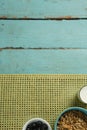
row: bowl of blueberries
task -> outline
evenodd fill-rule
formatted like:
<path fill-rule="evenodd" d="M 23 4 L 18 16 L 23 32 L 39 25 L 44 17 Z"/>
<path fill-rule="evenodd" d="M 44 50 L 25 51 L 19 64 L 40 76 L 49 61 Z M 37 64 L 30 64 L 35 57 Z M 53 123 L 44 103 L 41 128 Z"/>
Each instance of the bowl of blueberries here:
<path fill-rule="evenodd" d="M 24 125 L 22 130 L 52 130 L 52 129 L 48 122 L 45 120 L 41 118 L 34 118 L 30 120 L 25 123 L 25 125 Z"/>

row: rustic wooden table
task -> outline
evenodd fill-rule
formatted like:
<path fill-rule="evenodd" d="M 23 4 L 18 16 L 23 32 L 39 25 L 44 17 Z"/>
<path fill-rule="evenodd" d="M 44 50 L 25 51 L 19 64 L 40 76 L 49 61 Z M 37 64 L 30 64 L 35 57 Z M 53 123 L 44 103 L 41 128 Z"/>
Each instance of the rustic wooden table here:
<path fill-rule="evenodd" d="M 48 73 L 53 74 L 51 73 L 65 74 L 63 73 L 70 74 L 68 73 L 73 74 L 77 73 L 78 74 L 82 74 L 87 73 L 87 0 L 33 0 L 0 0 L 0 73 L 3 74 L 12 73 L 10 74 L 16 73 L 20 74 L 21 73 L 28 73 L 32 74 L 39 73 Z"/>

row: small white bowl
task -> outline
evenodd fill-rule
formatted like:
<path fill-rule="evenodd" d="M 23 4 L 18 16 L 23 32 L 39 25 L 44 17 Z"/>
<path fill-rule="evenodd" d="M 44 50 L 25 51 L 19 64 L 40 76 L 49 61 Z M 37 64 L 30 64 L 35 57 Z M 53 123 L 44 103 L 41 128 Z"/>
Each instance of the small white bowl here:
<path fill-rule="evenodd" d="M 41 118 L 33 118 L 31 119 L 24 124 L 26 125 L 24 125 L 22 130 L 26 130 L 27 126 L 32 123 L 38 121 L 40 121 L 48 126 L 48 130 L 52 130 L 52 129 L 48 122 L 45 120 Z"/>
<path fill-rule="evenodd" d="M 78 93 L 78 98 L 82 103 L 87 104 L 87 86 L 85 86 L 81 88 Z"/>

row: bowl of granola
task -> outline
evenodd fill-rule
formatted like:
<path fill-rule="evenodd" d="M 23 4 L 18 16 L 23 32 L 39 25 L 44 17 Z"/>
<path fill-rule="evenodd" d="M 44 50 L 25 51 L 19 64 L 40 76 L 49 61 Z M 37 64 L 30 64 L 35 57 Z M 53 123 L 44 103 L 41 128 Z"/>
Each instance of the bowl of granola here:
<path fill-rule="evenodd" d="M 54 130 L 87 130 L 87 110 L 81 107 L 69 107 L 71 108 L 66 109 L 60 114 L 56 120 L 54 128 Z"/>

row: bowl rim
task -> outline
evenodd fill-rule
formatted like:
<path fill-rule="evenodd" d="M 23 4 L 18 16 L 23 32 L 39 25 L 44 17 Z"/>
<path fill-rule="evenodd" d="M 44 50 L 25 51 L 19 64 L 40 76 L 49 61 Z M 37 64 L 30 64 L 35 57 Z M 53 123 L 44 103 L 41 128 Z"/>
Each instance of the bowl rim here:
<path fill-rule="evenodd" d="M 29 124 L 35 121 L 41 121 L 46 124 L 47 124 L 48 128 L 48 130 L 52 130 L 52 129 L 49 123 L 45 120 L 41 118 L 32 118 L 26 122 L 23 127 L 22 130 L 26 130 L 28 124 Z"/>
<path fill-rule="evenodd" d="M 70 107 L 65 109 L 64 110 L 64 111 L 59 114 L 55 122 L 54 126 L 54 130 L 58 129 L 57 128 L 57 125 L 59 120 L 63 114 L 69 111 L 74 110 L 78 110 L 82 112 L 87 115 L 87 109 L 80 107 Z"/>

